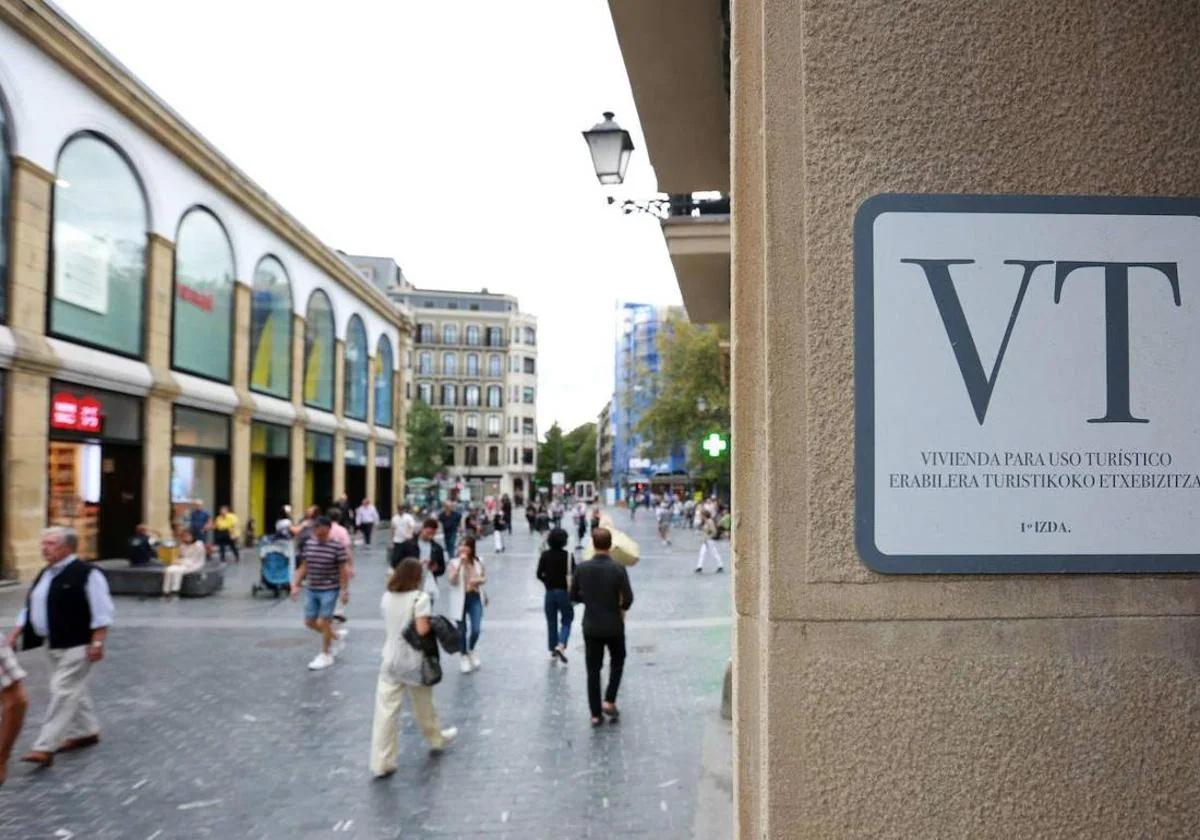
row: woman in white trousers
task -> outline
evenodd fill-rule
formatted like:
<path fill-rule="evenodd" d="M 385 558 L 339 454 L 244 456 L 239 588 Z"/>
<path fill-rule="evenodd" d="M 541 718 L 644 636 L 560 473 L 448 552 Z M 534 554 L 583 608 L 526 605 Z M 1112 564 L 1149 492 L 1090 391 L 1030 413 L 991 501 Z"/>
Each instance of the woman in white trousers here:
<path fill-rule="evenodd" d="M 396 647 L 409 645 L 402 635 L 410 622 L 420 636 L 431 634 L 431 600 L 421 589 L 423 569 L 417 558 L 407 558 L 398 564 L 390 578 L 381 605 L 385 623 L 385 640 L 377 685 L 369 768 L 375 778 L 384 778 L 394 773 L 397 767 L 399 720 L 402 702 L 405 695 L 409 696 L 414 716 L 433 753 L 440 753 L 457 734 L 456 728 L 442 729 L 433 703 L 432 686 L 421 685 L 419 664 L 415 670 L 395 673 L 396 663 L 404 659 L 405 648 Z"/>
<path fill-rule="evenodd" d="M 207 547 L 205 543 L 197 541 L 189 529 L 182 529 L 179 535 L 182 545 L 178 559 L 173 563 L 164 567 L 162 594 L 167 597 L 177 595 L 181 590 L 183 578 L 186 574 L 203 569 L 207 556 Z"/>

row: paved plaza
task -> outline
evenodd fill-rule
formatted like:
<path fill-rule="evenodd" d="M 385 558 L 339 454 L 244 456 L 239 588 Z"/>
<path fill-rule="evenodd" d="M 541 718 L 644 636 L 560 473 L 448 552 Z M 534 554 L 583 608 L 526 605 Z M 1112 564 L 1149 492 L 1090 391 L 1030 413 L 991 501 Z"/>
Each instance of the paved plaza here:
<path fill-rule="evenodd" d="M 636 597 L 628 628 L 629 654 L 620 699 L 622 722 L 593 731 L 589 726 L 578 610 L 566 667 L 547 661 L 541 585 L 534 577 L 537 545 L 521 518 L 506 553 L 480 552 L 488 565 L 490 602 L 478 651 L 484 667 L 466 676 L 445 655 L 446 679 L 434 691 L 443 726 L 458 726 L 460 738 L 440 757 L 430 756 L 407 711 L 401 736 L 401 768 L 390 780 L 373 780 L 366 768 L 382 627 L 378 606 L 387 567 L 381 546 L 360 553 L 350 609 L 348 649 L 331 670 L 308 672 L 317 637 L 302 627 L 299 604 L 249 595 L 259 564 L 251 551 L 231 570 L 224 591 L 210 599 L 168 602 L 121 597 L 106 659 L 93 674 L 92 684 L 104 740 L 96 748 L 59 757 L 52 769 L 35 772 L 14 759 L 30 748 L 47 701 L 47 667 L 40 650 L 19 654 L 29 674 L 30 714 L 0 795 L 0 838 L 135 838 L 462 837 L 533 838 L 730 836 L 729 725 L 718 717 L 722 680 L 730 648 L 729 575 L 693 574 L 698 532 L 677 530 L 673 548 L 659 545 L 645 511 L 632 525 L 622 510 L 616 520 L 642 543 L 643 559 L 630 573 Z M 0 591 L 0 622 L 11 628 L 24 593 L 24 588 Z"/>

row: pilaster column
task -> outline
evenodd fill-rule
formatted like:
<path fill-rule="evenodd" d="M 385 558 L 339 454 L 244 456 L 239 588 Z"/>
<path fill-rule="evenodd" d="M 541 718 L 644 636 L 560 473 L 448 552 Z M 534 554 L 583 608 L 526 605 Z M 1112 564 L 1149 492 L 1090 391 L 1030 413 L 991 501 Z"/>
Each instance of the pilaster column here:
<path fill-rule="evenodd" d="M 334 401 L 333 412 L 339 422 L 334 437 L 333 468 L 333 497 L 337 500 L 345 491 L 345 431 L 343 426 L 345 385 L 345 346 L 343 341 L 335 339 L 334 368 Z"/>
<path fill-rule="evenodd" d="M 45 340 L 45 317 L 48 288 L 48 249 L 54 175 L 23 158 L 12 158 L 10 217 L 8 319 L 17 349 L 5 383 L 3 430 L 4 479 L 0 486 L 3 499 L 3 551 L 0 555 L 0 567 L 3 577 L 30 580 L 42 564 L 39 547 L 41 529 L 45 526 L 47 514 L 49 382 L 57 363 Z"/>
<path fill-rule="evenodd" d="M 251 427 L 253 408 L 253 402 L 249 392 L 249 343 L 252 299 L 250 285 L 234 282 L 234 324 L 232 354 L 232 384 L 240 403 L 233 416 L 230 453 L 231 507 L 245 525 L 250 518 Z M 262 534 L 269 525 L 261 522 L 256 524 L 258 533 Z"/>
<path fill-rule="evenodd" d="M 302 317 L 293 314 L 292 329 L 291 400 L 297 415 L 297 419 L 291 430 L 290 457 L 290 497 L 294 518 L 299 519 L 308 500 L 305 496 L 305 432 L 306 416 L 303 399 L 304 363 L 304 332 L 305 322 Z"/>
<path fill-rule="evenodd" d="M 377 374 L 376 368 L 378 360 L 377 356 L 369 356 L 367 371 L 367 422 L 372 431 L 367 440 L 366 456 L 367 460 L 366 475 L 366 494 L 377 506 L 377 487 L 375 462 L 376 444 L 375 427 L 374 423 L 375 417 L 375 378 Z"/>
<path fill-rule="evenodd" d="M 156 234 L 149 234 L 147 244 L 145 313 L 145 358 L 153 377 L 153 384 L 144 402 L 144 416 L 142 518 L 152 529 L 165 534 L 172 531 L 170 487 L 173 434 L 173 401 L 180 391 L 170 371 L 170 357 L 174 248 L 171 242 Z M 211 505 L 214 500 L 204 500 Z"/>

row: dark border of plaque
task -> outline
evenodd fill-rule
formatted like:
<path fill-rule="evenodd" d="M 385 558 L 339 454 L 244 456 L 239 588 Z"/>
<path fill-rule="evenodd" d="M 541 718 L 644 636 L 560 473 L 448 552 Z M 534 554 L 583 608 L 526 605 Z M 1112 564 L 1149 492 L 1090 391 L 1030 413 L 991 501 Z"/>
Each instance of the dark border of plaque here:
<path fill-rule="evenodd" d="M 1200 572 L 1200 554 L 968 554 L 940 555 L 884 554 L 875 544 L 874 270 L 873 222 L 887 212 L 954 213 L 998 213 L 1043 214 L 1200 216 L 1200 198 L 995 195 L 881 194 L 866 199 L 859 207 L 854 219 L 855 349 L 855 431 L 856 487 L 855 540 L 860 557 L 871 570 L 892 574 L 1160 573 Z M 1200 522 L 1180 524 L 1196 530 L 1200 545 Z"/>

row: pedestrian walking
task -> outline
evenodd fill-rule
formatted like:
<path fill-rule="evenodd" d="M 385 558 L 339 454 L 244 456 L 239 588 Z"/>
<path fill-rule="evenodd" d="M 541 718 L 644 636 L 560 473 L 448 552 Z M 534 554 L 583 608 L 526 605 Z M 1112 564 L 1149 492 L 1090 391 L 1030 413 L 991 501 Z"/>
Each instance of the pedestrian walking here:
<path fill-rule="evenodd" d="M 547 641 L 551 661 L 568 662 L 565 652 L 569 639 L 574 612 L 569 592 L 569 582 L 573 566 L 571 556 L 565 549 L 568 539 L 568 533 L 559 527 L 551 531 L 548 537 L 548 549 L 542 552 L 537 567 L 536 576 L 545 585 L 544 608 L 547 625 Z"/>
<path fill-rule="evenodd" d="M 511 536 L 512 530 L 512 515 L 513 505 L 511 499 L 507 494 L 503 494 L 501 498 L 500 505 L 504 518 L 505 526 L 507 531 Z"/>
<path fill-rule="evenodd" d="M 493 528 L 494 548 L 496 553 L 503 553 L 505 549 L 505 545 L 503 537 L 505 529 L 505 522 L 502 509 L 497 509 L 494 515 L 493 524 Z"/>
<path fill-rule="evenodd" d="M 343 493 L 339 497 L 334 506 L 340 511 L 340 521 L 348 531 L 352 532 L 354 528 L 354 507 L 350 501 L 347 494 Z"/>
<path fill-rule="evenodd" d="M 717 520 L 706 507 L 700 507 L 700 529 L 702 533 L 702 540 L 699 550 L 697 564 L 694 571 L 697 575 L 702 573 L 707 555 L 711 554 L 717 566 L 716 573 L 724 572 L 723 561 L 716 545 L 716 541 L 719 531 Z"/>
<path fill-rule="evenodd" d="M 664 500 L 659 505 L 656 510 L 657 531 L 660 539 L 664 546 L 671 546 L 670 533 L 672 521 L 672 510 L 670 504 Z"/>
<path fill-rule="evenodd" d="M 557 529 L 561 528 L 565 510 L 564 506 L 560 499 L 556 498 L 550 504 L 549 515 L 552 529 Z"/>
<path fill-rule="evenodd" d="M 486 567 L 476 553 L 475 541 L 470 538 L 464 538 L 457 557 L 451 561 L 447 577 L 450 585 L 448 615 L 457 621 L 462 640 L 460 671 L 465 674 L 480 667 L 481 662 L 475 651 L 480 635 L 486 596 L 483 588 L 486 581 Z"/>
<path fill-rule="evenodd" d="M 431 598 L 431 602 L 436 603 L 438 595 L 437 579 L 447 570 L 444 550 L 435 540 L 439 522 L 431 517 L 424 520 L 421 530 L 417 535 L 400 544 L 393 553 L 391 564 L 394 568 L 405 559 L 413 558 L 419 561 L 423 569 L 422 588 Z"/>
<path fill-rule="evenodd" d="M 49 685 L 50 698 L 43 724 L 31 752 L 20 759 L 43 768 L 51 766 L 54 754 L 89 747 L 99 743 L 99 726 L 88 684 L 91 666 L 103 659 L 108 629 L 114 618 L 114 608 L 106 578 L 99 568 L 80 560 L 76 555 L 78 536 L 72 528 L 54 527 L 43 532 L 39 548 L 46 565 L 34 580 L 8 644 L 13 647 L 19 638 L 22 651 L 46 645 L 52 672 Z"/>
<path fill-rule="evenodd" d="M 369 546 L 375 525 L 380 521 L 380 514 L 369 498 L 364 498 L 355 512 L 355 524 L 362 533 L 365 545 Z"/>
<path fill-rule="evenodd" d="M 582 547 L 587 532 L 588 524 L 588 513 L 586 505 L 583 501 L 579 501 L 575 507 L 574 516 L 575 520 L 577 541 L 576 543 L 577 547 Z"/>
<path fill-rule="evenodd" d="M 527 520 L 530 536 L 534 532 L 536 520 L 536 506 L 531 500 L 525 507 L 525 515 Z"/>
<path fill-rule="evenodd" d="M 181 548 L 177 560 L 163 568 L 162 596 L 168 598 L 177 596 L 181 591 L 184 575 L 203 569 L 207 561 L 207 547 L 204 542 L 197 541 L 190 530 L 185 529 L 179 533 Z"/>
<path fill-rule="evenodd" d="M 322 670 L 331 666 L 341 646 L 332 626 L 332 619 L 336 603 L 340 600 L 345 605 L 349 599 L 349 573 L 348 558 L 344 545 L 330 536 L 331 520 L 327 517 L 318 517 L 314 522 L 311 537 L 305 541 L 299 556 L 300 560 L 290 594 L 293 600 L 298 599 L 303 583 L 305 625 L 321 636 L 321 650 L 308 665 L 309 670 Z"/>
<path fill-rule="evenodd" d="M 431 633 L 432 602 L 421 587 L 424 570 L 416 558 L 408 557 L 398 563 L 392 573 L 381 603 L 385 626 L 385 638 L 377 684 L 369 767 L 375 778 L 385 778 L 397 770 L 398 737 L 401 707 L 405 694 L 409 697 L 414 716 L 433 754 L 440 753 L 457 734 L 457 728 L 442 729 L 433 703 L 432 686 L 423 685 L 420 676 L 422 655 L 402 637 L 405 630 L 411 623 L 419 636 L 426 637 Z"/>
<path fill-rule="evenodd" d="M 626 656 L 624 614 L 632 606 L 634 598 L 627 572 L 608 555 L 612 545 L 612 535 L 606 528 L 596 528 L 592 534 L 594 557 L 576 567 L 570 590 L 572 602 L 584 604 L 583 628 L 589 705 L 592 727 L 602 725 L 605 716 L 615 723 L 620 716 L 616 703 Z M 609 656 L 609 679 L 602 703 L 600 687 L 605 649 Z"/>
<path fill-rule="evenodd" d="M 391 520 L 391 547 L 390 565 L 394 568 L 399 562 L 396 555 L 399 545 L 412 539 L 417 528 L 417 523 L 408 506 L 403 504 L 398 506 L 395 514 Z"/>
<path fill-rule="evenodd" d="M 444 505 L 438 519 L 442 527 L 446 556 L 455 556 L 457 532 L 461 521 L 461 516 L 454 502 L 447 500 Z"/>
<path fill-rule="evenodd" d="M 25 673 L 19 664 L 7 638 L 0 638 L 0 786 L 7 780 L 7 765 L 15 742 L 21 730 L 28 706 L 28 696 L 24 685 Z"/>
<path fill-rule="evenodd" d="M 214 538 L 214 544 L 219 551 L 220 561 L 224 565 L 227 550 L 231 553 L 234 562 L 240 562 L 239 551 L 237 547 L 237 542 L 241 535 L 239 518 L 231 510 L 228 505 L 221 505 L 213 522 L 212 531 Z"/>
<path fill-rule="evenodd" d="M 331 508 L 326 512 L 330 522 L 330 538 L 342 545 L 346 553 L 347 580 L 353 580 L 355 574 L 353 541 L 352 532 L 343 524 L 343 516 L 341 508 L 336 506 Z M 339 600 L 335 605 L 332 620 L 339 625 L 343 625 L 347 622 L 346 609 L 346 604 Z M 348 632 L 343 626 L 334 630 L 336 641 L 344 641 Z"/>
<path fill-rule="evenodd" d="M 600 509 L 599 504 L 594 504 L 591 509 L 590 516 L 590 527 L 593 532 L 601 526 Z"/>
<path fill-rule="evenodd" d="M 196 541 L 206 542 L 206 536 L 211 526 L 211 514 L 206 510 L 202 499 L 194 499 L 192 508 L 188 513 L 186 519 L 186 527 L 191 530 Z"/>

